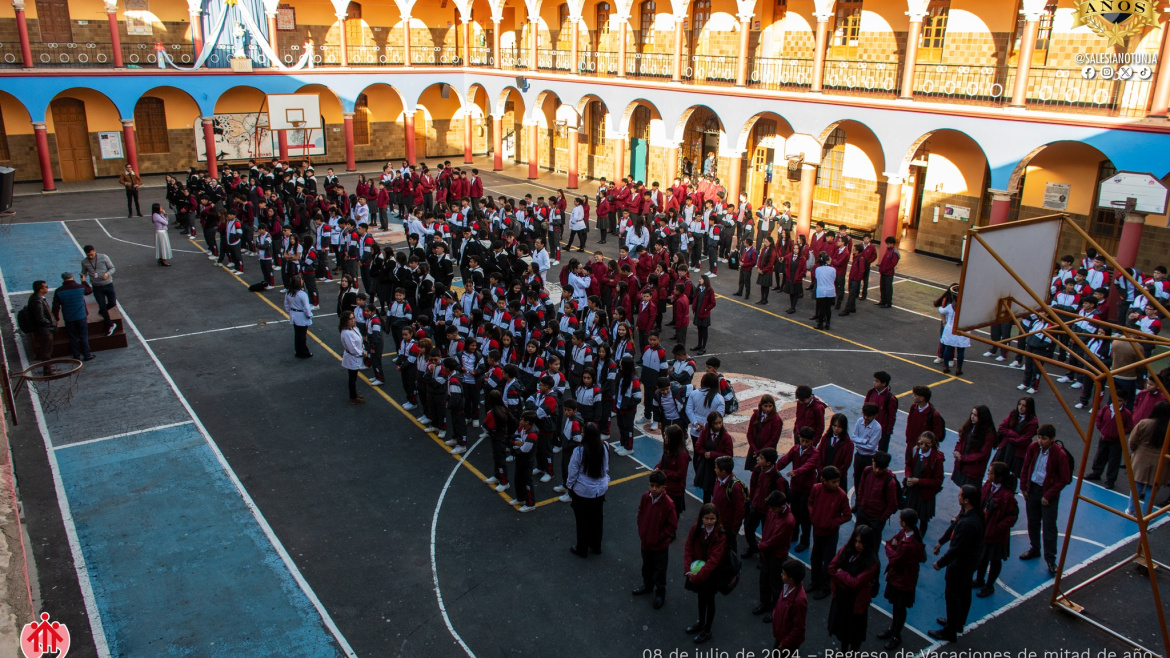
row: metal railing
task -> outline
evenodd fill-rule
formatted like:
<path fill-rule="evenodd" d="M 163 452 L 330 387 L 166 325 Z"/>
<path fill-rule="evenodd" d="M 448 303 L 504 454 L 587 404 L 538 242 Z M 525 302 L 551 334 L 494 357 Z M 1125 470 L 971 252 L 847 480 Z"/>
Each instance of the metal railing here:
<path fill-rule="evenodd" d="M 1092 69 L 1093 77 L 1085 77 L 1081 69 L 1033 68 L 1029 76 L 1025 103 L 1029 108 L 1051 110 L 1073 113 L 1090 114 L 1136 118 L 1145 117 L 1154 82 L 1152 73 L 1144 80 L 1134 71 L 1140 67 L 1121 67 L 1127 69 L 1117 74 L 1118 69 L 1111 69 L 1109 77 L 1102 76 L 1099 69 Z"/>
<path fill-rule="evenodd" d="M 754 58 L 749 64 L 748 86 L 771 90 L 795 90 L 806 89 L 811 86 L 813 70 L 813 60 L 801 58 Z"/>
<path fill-rule="evenodd" d="M 491 49 L 486 47 L 473 47 L 470 51 L 470 59 L 469 66 L 477 66 L 481 67 L 494 66 L 496 60 L 492 55 Z"/>
<path fill-rule="evenodd" d="M 571 68 L 571 52 L 566 50 L 544 49 L 538 49 L 537 54 L 538 62 L 538 69 L 543 70 L 563 71 L 568 72 Z"/>
<path fill-rule="evenodd" d="M 579 55 L 578 74 L 587 76 L 610 77 L 616 76 L 617 72 L 618 56 L 617 52 L 603 51 L 581 51 Z"/>
<path fill-rule="evenodd" d="M 914 98 L 920 100 L 933 100 L 956 104 L 991 106 L 1005 105 L 1010 99 L 1017 69 L 1006 66 L 960 66 L 944 64 L 926 64 L 920 63 L 915 66 L 913 88 Z"/>
<path fill-rule="evenodd" d="M 451 46 L 411 46 L 411 65 L 432 66 L 462 66 L 462 59 L 455 47 Z"/>
<path fill-rule="evenodd" d="M 736 80 L 738 57 L 730 56 L 695 55 L 684 61 L 683 78 L 700 84 L 719 85 L 734 85 Z"/>
<path fill-rule="evenodd" d="M 627 53 L 627 76 L 644 79 L 669 79 L 673 76 L 674 55 L 669 53 Z"/>
<path fill-rule="evenodd" d="M 823 81 L 823 89 L 826 93 L 885 98 L 896 98 L 899 92 L 901 80 L 901 62 L 878 62 L 851 60 L 830 60 L 825 62 Z"/>
<path fill-rule="evenodd" d="M 95 68 L 110 67 L 114 65 L 111 43 L 31 43 L 31 50 L 34 67 L 73 68 Z M 20 43 L 15 43 L 12 52 L 19 66 L 21 62 Z"/>
<path fill-rule="evenodd" d="M 353 66 L 379 66 L 402 65 L 402 47 L 397 48 L 386 46 L 368 45 L 348 45 L 346 50 L 348 65 Z"/>
<path fill-rule="evenodd" d="M 506 49 L 502 48 L 499 57 L 499 64 L 501 69 L 527 69 L 526 51 L 523 49 Z"/>

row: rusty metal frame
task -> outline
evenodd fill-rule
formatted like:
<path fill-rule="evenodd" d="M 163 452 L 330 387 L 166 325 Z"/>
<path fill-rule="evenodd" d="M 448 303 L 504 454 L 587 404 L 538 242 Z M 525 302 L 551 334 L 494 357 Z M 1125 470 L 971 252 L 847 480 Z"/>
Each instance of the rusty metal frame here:
<path fill-rule="evenodd" d="M 1074 493 L 1059 557 L 1050 605 L 1069 613 L 1130 646 L 1155 656 L 1170 657 L 1170 634 L 1158 580 L 1158 569 L 1170 571 L 1170 567 L 1152 558 L 1149 542 L 1149 525 L 1170 511 L 1170 505 L 1154 509 L 1159 489 L 1158 483 L 1170 469 L 1170 429 L 1163 439 L 1162 454 L 1144 510 L 1138 505 L 1131 453 L 1125 443 L 1121 448 L 1130 498 L 1136 513 L 1130 514 L 1090 498 L 1082 493 L 1091 450 L 1093 433 L 1103 402 L 1119 408 L 1122 404 L 1117 395 L 1114 377 L 1144 367 L 1165 398 L 1170 400 L 1170 393 L 1154 372 L 1152 364 L 1166 355 L 1148 356 L 1125 368 L 1112 369 L 1084 345 L 1089 335 L 1075 330 L 1064 319 L 1080 316 L 1050 307 L 1046 294 L 1037 294 L 982 237 L 982 233 L 1010 228 L 1017 222 L 969 229 L 960 287 L 960 303 L 967 273 L 967 254 L 976 240 L 1026 292 L 1029 299 L 1004 298 L 999 300 L 999 322 L 1012 322 L 1020 334 L 1014 337 L 997 341 L 975 331 L 978 327 L 959 328 L 956 320 L 954 333 L 1034 361 L 1082 441 L 1081 457 L 1074 478 Z M 1159 654 L 1085 613 L 1086 607 L 1073 601 L 1071 595 L 1127 565 L 1144 568 L 1149 578 L 1163 645 L 1163 653 Z M 1080 584 L 1065 589 L 1062 582 L 1078 506 L 1081 501 L 1136 523 L 1139 531 L 1136 553 Z M 1087 425 L 1080 423 L 1045 366 L 1065 368 L 1085 376 L 1094 388 L 1094 401 Z M 1138 282 L 1083 229 L 1066 215 L 1058 214 L 1023 221 L 1032 222 L 1060 220 L 1063 228 L 1070 228 L 1107 259 L 1108 264 L 1166 317 L 1170 317 L 1170 312 Z M 1022 337 L 1041 333 L 1055 341 L 1063 337 L 1081 352 L 1068 351 L 1077 362 L 1064 363 L 1030 352 L 1015 343 Z M 1151 336 L 1132 328 L 1090 319 L 1096 327 L 1107 327 L 1114 334 L 1100 337 L 1111 341 L 1125 340 L 1149 355 L 1156 346 L 1170 347 L 1170 337 Z M 1050 327 L 1030 332 L 1024 329 L 1018 319 L 1033 314 L 1044 315 Z M 1119 436 L 1127 436 L 1121 418 L 1114 414 Z"/>

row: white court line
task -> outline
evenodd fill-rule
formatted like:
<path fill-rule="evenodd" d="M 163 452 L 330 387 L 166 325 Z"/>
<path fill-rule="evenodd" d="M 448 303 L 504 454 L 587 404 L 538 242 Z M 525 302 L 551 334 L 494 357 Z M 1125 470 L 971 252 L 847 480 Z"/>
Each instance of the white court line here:
<path fill-rule="evenodd" d="M 11 296 L 28 294 L 32 294 L 33 290 L 23 290 L 21 291 L 7 292 L 6 295 Z"/>
<path fill-rule="evenodd" d="M 164 336 L 148 339 L 144 342 L 153 342 L 194 336 L 234 330 L 248 328 L 253 328 L 276 324 L 289 323 L 288 319 L 281 319 L 279 320 L 261 321 L 249 324 L 207 330 L 187 333 L 169 336 Z M 335 316 L 337 313 L 328 313 L 324 314 L 314 314 L 313 317 L 316 318 Z"/>
<path fill-rule="evenodd" d="M 705 356 L 726 356 L 742 354 L 755 354 L 785 352 L 824 352 L 825 348 L 775 348 L 760 350 L 742 350 L 730 353 L 709 353 Z M 927 358 L 932 359 L 937 356 L 933 354 L 908 353 L 900 352 L 877 351 L 870 349 L 832 349 L 836 353 L 863 353 L 885 355 Z M 964 367 L 973 364 L 977 364 L 986 366 L 1019 370 L 1018 368 L 1010 368 L 1006 365 L 973 360 L 965 360 Z M 939 374 L 944 374 L 940 369 Z"/>
<path fill-rule="evenodd" d="M 438 604 L 447 629 L 469 658 L 476 658 L 474 653 L 454 628 L 447 611 L 439 584 L 437 568 L 436 547 L 437 524 L 441 508 L 453 479 L 472 452 L 484 440 L 481 436 L 461 457 L 452 470 L 440 493 L 433 515 L 430 536 L 430 558 L 434 588 Z"/>
<path fill-rule="evenodd" d="M 297 584 L 319 613 L 324 623 L 347 656 L 357 658 L 356 654 L 342 634 L 280 541 L 197 415 L 168 372 L 162 364 L 137 327 L 119 303 L 118 308 L 124 323 L 136 336 L 200 432 L 239 494 Z M 62 224 L 80 252 L 81 248 L 70 230 Z"/>
<path fill-rule="evenodd" d="M 112 236 L 102 223 L 100 219 L 86 220 L 87 221 L 94 221 L 110 239 L 128 244 L 147 248 L 154 249 L 155 245 L 149 245 L 126 240 Z M 173 252 L 200 254 L 204 252 L 195 251 L 172 248 Z"/>
<path fill-rule="evenodd" d="M 79 222 L 98 221 L 102 221 L 122 219 L 142 219 L 140 218 L 135 218 L 118 216 L 116 217 L 88 218 L 84 218 L 61 220 L 57 220 L 63 222 Z"/>
<path fill-rule="evenodd" d="M 62 450 L 74 447 L 91 444 L 153 431 L 193 424 L 192 420 L 184 421 L 157 426 L 140 430 L 131 431 L 99 438 L 82 441 L 58 446 L 54 446 L 54 450 Z"/>
<path fill-rule="evenodd" d="M 57 460 L 38 395 L 35 387 L 29 386 L 30 402 L 44 443 L 52 474 L 57 501 L 66 533 L 87 615 L 99 658 L 109 658 L 110 652 L 101 617 L 97 606 L 94 592 L 78 536 L 76 527 L 66 495 Z M 9 294 L 4 294 L 4 301 L 12 326 L 19 359 L 23 367 L 28 367 L 29 363 L 21 336 L 15 323 L 15 315 L 9 302 Z M 6 287 L 2 271 L 0 271 L 0 291 Z"/>

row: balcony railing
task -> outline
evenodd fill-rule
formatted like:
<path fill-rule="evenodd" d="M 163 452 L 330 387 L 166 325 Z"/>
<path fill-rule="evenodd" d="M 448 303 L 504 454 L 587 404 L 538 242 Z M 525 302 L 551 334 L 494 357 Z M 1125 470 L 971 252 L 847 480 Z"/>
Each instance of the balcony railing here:
<path fill-rule="evenodd" d="M 470 51 L 470 59 L 469 66 L 485 67 L 494 66 L 496 60 L 492 55 L 490 48 L 482 47 L 473 47 Z"/>
<path fill-rule="evenodd" d="M 748 86 L 771 90 L 795 90 L 806 89 L 811 86 L 813 70 L 813 60 L 797 58 L 755 58 L 749 67 Z"/>
<path fill-rule="evenodd" d="M 1091 79 L 1084 77 L 1081 68 L 1072 69 L 1044 68 L 1032 70 L 1028 80 L 1026 103 L 1029 108 L 1058 110 L 1064 112 L 1129 117 L 1145 117 L 1154 79 L 1142 80 L 1135 73 L 1122 80 L 1115 74 L 1107 78 L 1096 75 Z"/>
<path fill-rule="evenodd" d="M 901 77 L 901 64 L 896 62 L 880 62 L 849 60 L 829 60 L 825 62 L 823 89 L 826 93 L 883 98 L 896 98 L 899 92 Z"/>
<path fill-rule="evenodd" d="M 401 65 L 403 55 L 401 47 L 369 45 L 348 45 L 347 50 L 347 58 L 349 66 L 378 66 Z M 293 60 L 292 65 L 298 60 Z"/>
<path fill-rule="evenodd" d="M 412 65 L 425 66 L 462 66 L 462 59 L 454 46 L 411 46 L 411 59 Z"/>
<path fill-rule="evenodd" d="M 612 77 L 617 75 L 618 53 L 605 51 L 581 51 L 579 55 L 579 74 L 589 76 Z"/>
<path fill-rule="evenodd" d="M 717 85 L 734 85 L 736 80 L 738 57 L 728 56 L 695 55 L 684 61 L 683 78 L 700 84 Z"/>
<path fill-rule="evenodd" d="M 988 106 L 1006 105 L 1010 100 L 1016 72 L 1015 67 L 999 66 L 961 66 L 942 64 L 919 64 L 915 66 L 913 89 L 914 98 L 920 100 L 933 100 L 956 104 L 970 104 Z"/>
<path fill-rule="evenodd" d="M 501 49 L 500 58 L 500 68 L 509 70 L 516 69 L 527 69 L 527 51 L 524 49 Z"/>
<path fill-rule="evenodd" d="M 57 68 L 101 68 L 114 66 L 111 43 L 32 43 L 31 48 L 34 67 Z M 21 54 L 19 42 L 14 42 L 12 50 L 6 50 L 5 60 L 9 52 L 14 54 L 15 65 L 21 66 Z"/>
<path fill-rule="evenodd" d="M 674 55 L 669 53 L 628 53 L 627 58 L 627 76 L 644 79 L 670 79 L 673 74 Z"/>
<path fill-rule="evenodd" d="M 538 63 L 538 69 L 543 70 L 560 71 L 569 72 L 571 67 L 571 52 L 567 51 L 550 49 L 540 49 L 537 51 Z"/>

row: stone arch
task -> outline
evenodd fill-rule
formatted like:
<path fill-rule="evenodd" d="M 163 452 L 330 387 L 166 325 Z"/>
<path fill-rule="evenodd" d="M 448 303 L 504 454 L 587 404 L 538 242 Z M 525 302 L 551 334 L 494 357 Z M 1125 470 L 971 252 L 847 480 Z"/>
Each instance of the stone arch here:
<path fill-rule="evenodd" d="M 761 120 L 771 120 L 776 122 L 776 135 L 782 135 L 786 138 L 795 132 L 789 122 L 785 118 L 774 112 L 768 111 L 763 111 L 754 115 L 747 120 L 737 135 L 735 143 L 735 151 L 742 152 L 746 150 L 750 136 Z"/>
<path fill-rule="evenodd" d="M 851 129 L 856 137 L 852 143 L 846 142 L 848 148 L 855 148 L 867 157 L 873 169 L 874 181 L 884 173 L 886 165 L 884 151 L 877 134 L 868 126 L 858 121 L 852 120 L 843 120 L 832 123 L 822 131 L 817 140 L 823 145 L 836 128 L 842 128 L 848 137 Z"/>

